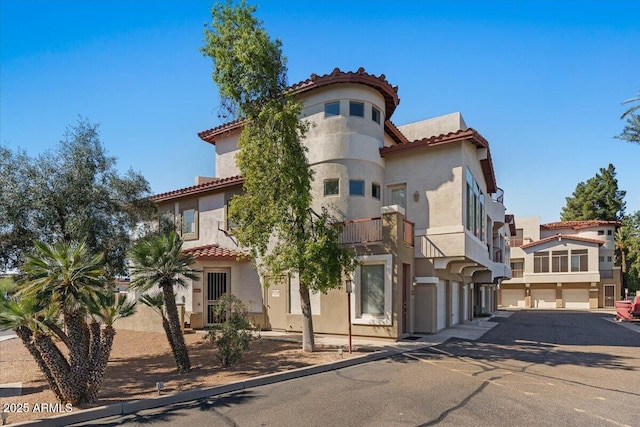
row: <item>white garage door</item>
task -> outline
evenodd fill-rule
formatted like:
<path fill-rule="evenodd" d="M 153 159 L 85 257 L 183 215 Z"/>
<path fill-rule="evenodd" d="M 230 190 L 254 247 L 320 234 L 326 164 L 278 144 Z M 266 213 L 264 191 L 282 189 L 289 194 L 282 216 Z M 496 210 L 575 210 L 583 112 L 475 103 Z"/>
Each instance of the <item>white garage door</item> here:
<path fill-rule="evenodd" d="M 446 327 L 446 284 L 444 280 L 440 280 L 437 285 L 437 328 L 438 330 L 442 329 Z"/>
<path fill-rule="evenodd" d="M 451 285 L 451 324 L 454 325 L 460 323 L 460 317 L 459 313 L 460 309 L 460 300 L 459 296 L 460 290 L 458 282 L 452 282 Z"/>
<path fill-rule="evenodd" d="M 590 309 L 589 298 L 589 289 L 563 289 L 562 296 L 565 308 L 572 309 Z"/>
<path fill-rule="evenodd" d="M 556 289 L 537 289 L 531 290 L 532 308 L 542 308 L 547 309 L 552 308 L 556 308 Z"/>
<path fill-rule="evenodd" d="M 501 289 L 502 301 L 502 307 L 521 308 L 525 307 L 525 289 Z M 555 304 L 555 298 L 554 301 Z"/>

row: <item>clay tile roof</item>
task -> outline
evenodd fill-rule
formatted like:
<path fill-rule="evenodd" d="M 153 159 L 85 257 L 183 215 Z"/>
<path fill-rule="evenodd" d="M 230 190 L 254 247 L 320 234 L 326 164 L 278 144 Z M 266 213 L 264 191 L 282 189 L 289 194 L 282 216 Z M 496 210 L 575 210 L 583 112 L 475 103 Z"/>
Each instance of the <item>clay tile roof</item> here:
<path fill-rule="evenodd" d="M 402 144 L 409 143 L 409 141 L 403 133 L 388 119 L 384 124 L 384 129 L 387 134 L 398 144 Z"/>
<path fill-rule="evenodd" d="M 316 74 L 311 74 L 310 78 L 292 85 L 289 88 L 290 93 L 296 95 L 308 92 L 331 84 L 348 83 L 362 84 L 373 88 L 379 92 L 385 100 L 385 109 L 386 115 L 385 130 L 389 118 L 391 117 L 400 100 L 397 94 L 398 86 L 392 86 L 386 79 L 385 75 L 376 76 L 365 72 L 364 68 L 360 67 L 356 72 L 343 72 L 339 68 L 335 68 L 332 73 L 319 76 Z M 241 128 L 244 120 L 236 120 L 198 133 L 198 136 L 204 141 L 215 145 L 215 139 L 222 135 Z M 399 136 L 391 134 L 393 139 L 399 138 Z"/>
<path fill-rule="evenodd" d="M 415 149 L 420 148 L 427 148 L 455 142 L 468 140 L 479 148 L 485 148 L 489 150 L 489 145 L 487 140 L 478 132 L 472 128 L 466 129 L 412 141 L 408 141 L 394 146 L 380 148 L 380 155 L 383 157 L 388 155 Z M 494 194 L 497 190 L 497 185 L 490 151 L 488 151 L 487 159 L 481 161 L 481 165 L 487 186 L 487 191 Z"/>
<path fill-rule="evenodd" d="M 524 249 L 535 246 L 558 239 L 558 240 L 563 239 L 581 242 L 598 244 L 599 245 L 603 245 L 605 242 L 602 240 L 585 238 L 572 235 L 568 235 L 559 234 L 552 236 L 522 245 L 520 248 Z"/>
<path fill-rule="evenodd" d="M 541 228 L 546 229 L 565 229 L 569 228 L 575 230 L 583 229 L 587 228 L 607 226 L 619 226 L 622 224 L 618 221 L 591 220 L 583 220 L 579 221 L 562 221 L 544 224 L 541 225 Z"/>
<path fill-rule="evenodd" d="M 206 246 L 201 246 L 185 249 L 182 252 L 185 254 L 192 254 L 196 258 L 232 258 L 240 260 L 247 260 L 250 258 L 248 254 L 243 252 L 231 249 L 226 248 L 222 248 L 217 245 L 204 245 Z"/>
<path fill-rule="evenodd" d="M 244 182 L 244 178 L 240 176 L 232 176 L 232 177 L 217 179 L 217 180 L 193 186 L 175 190 L 155 195 L 151 197 L 151 200 L 157 203 L 182 197 L 201 193 L 217 189 L 229 187 L 235 185 L 241 184 Z"/>
<path fill-rule="evenodd" d="M 400 100 L 397 94 L 398 86 L 392 86 L 386 79 L 384 74 L 377 76 L 368 73 L 361 67 L 355 72 L 342 72 L 339 68 L 335 68 L 331 73 L 320 76 L 316 74 L 311 74 L 310 78 L 295 84 L 290 87 L 292 94 L 298 94 L 310 91 L 328 85 L 340 83 L 354 83 L 367 85 L 377 90 L 384 97 L 385 101 L 386 119 L 391 117 Z"/>

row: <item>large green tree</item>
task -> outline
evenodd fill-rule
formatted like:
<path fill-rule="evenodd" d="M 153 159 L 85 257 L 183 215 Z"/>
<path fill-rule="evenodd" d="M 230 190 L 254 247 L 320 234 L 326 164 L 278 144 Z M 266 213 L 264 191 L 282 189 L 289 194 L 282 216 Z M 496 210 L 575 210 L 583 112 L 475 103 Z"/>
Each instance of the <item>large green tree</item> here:
<path fill-rule="evenodd" d="M 115 334 L 113 323 L 120 317 L 132 315 L 136 303 L 128 303 L 125 298 L 115 299 L 112 289 L 104 286 L 104 256 L 91 254 L 84 243 L 78 244 L 61 241 L 52 245 L 36 241 L 33 253 L 27 255 L 22 269 L 26 281 L 20 287 L 16 298 L 0 301 L 0 327 L 13 328 L 34 358 L 59 401 L 76 405 L 95 402 L 105 373 Z M 64 328 L 57 324 L 61 318 Z M 60 350 L 63 345 L 67 351 Z M 59 345 L 54 339 L 59 338 Z"/>
<path fill-rule="evenodd" d="M 636 211 L 634 214 L 628 215 L 622 220 L 622 224 L 616 233 L 616 254 L 621 265 L 623 274 L 623 279 L 625 287 L 632 291 L 636 291 L 640 290 L 640 211 Z"/>
<path fill-rule="evenodd" d="M 623 102 L 623 105 L 628 104 L 633 104 L 622 114 L 621 119 L 626 119 L 626 124 L 621 134 L 616 138 L 640 144 L 640 116 L 638 112 L 640 109 L 640 91 L 637 96 Z"/>
<path fill-rule="evenodd" d="M 131 274 L 130 288 L 146 292 L 155 286 L 159 287 L 162 297 L 150 295 L 140 300 L 145 304 L 158 309 L 164 304 L 167 318 L 165 318 L 161 310 L 157 310 L 162 316 L 163 325 L 176 362 L 178 371 L 185 372 L 190 371 L 190 361 L 187 347 L 185 343 L 175 298 L 174 288 L 178 286 L 184 287 L 186 284 L 185 279 L 195 280 L 199 278 L 191 268 L 195 261 L 192 255 L 182 253 L 182 241 L 173 229 L 167 233 L 156 233 L 142 239 L 135 244 L 129 253 L 132 264 L 130 268 Z"/>
<path fill-rule="evenodd" d="M 580 182 L 577 186 L 571 197 L 566 197 L 566 204 L 561 213 L 561 217 L 562 221 L 580 220 L 599 220 L 618 221 L 623 218 L 626 204 L 623 199 L 627 191 L 619 189 L 614 166 L 610 163 L 607 168 L 600 168 L 600 172 L 585 182 Z"/>
<path fill-rule="evenodd" d="M 230 208 L 230 215 L 239 225 L 236 233 L 239 243 L 251 250 L 255 262 L 263 277 L 279 277 L 283 274 L 295 273 L 299 276 L 302 317 L 303 351 L 311 351 L 315 349 L 310 297 L 310 291 L 324 292 L 341 286 L 342 272 L 354 269 L 353 253 L 338 242 L 341 229 L 325 208 L 312 210 L 311 186 L 313 175 L 306 156 L 306 147 L 301 143 L 309 125 L 299 119 L 302 106 L 287 90 L 286 63 L 279 40 L 271 40 L 262 23 L 254 15 L 257 7 L 248 5 L 243 1 L 236 5 L 230 1 L 225 4 L 216 4 L 212 9 L 212 22 L 205 32 L 206 43 L 201 52 L 213 60 L 213 80 L 217 84 L 227 117 L 243 120 L 243 130 L 238 142 L 239 150 L 236 159 L 239 169 L 245 179 L 243 195 L 235 196 Z"/>
<path fill-rule="evenodd" d="M 29 157 L 24 152 L 16 151 L 0 146 L 0 270 L 21 265 L 25 254 L 33 248 L 33 242 L 37 240 L 52 243 L 61 240 L 69 243 L 83 240 L 91 252 L 104 254 L 106 273 L 110 277 L 124 273 L 126 251 L 131 239 L 133 228 L 154 214 L 156 206 L 146 197 L 151 194 L 149 184 L 141 175 L 131 170 L 125 174 L 119 174 L 115 167 L 115 158 L 109 156 L 100 140 L 98 125 L 81 118 L 76 125 L 68 127 L 63 139 L 57 147 L 36 157 Z"/>

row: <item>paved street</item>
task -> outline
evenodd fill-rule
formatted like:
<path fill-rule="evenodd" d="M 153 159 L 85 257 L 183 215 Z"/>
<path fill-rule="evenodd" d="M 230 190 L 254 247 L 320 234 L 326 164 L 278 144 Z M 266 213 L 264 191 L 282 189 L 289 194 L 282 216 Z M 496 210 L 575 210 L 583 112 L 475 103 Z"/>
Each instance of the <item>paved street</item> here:
<path fill-rule="evenodd" d="M 520 311 L 507 318 L 494 318 L 499 324 L 476 342 L 452 339 L 440 345 L 379 361 L 194 402 L 142 412 L 136 415 L 101 420 L 93 425 L 128 426 L 152 424 L 202 426 L 425 426 L 433 425 L 482 426 L 640 426 L 640 326 L 625 327 L 611 321 L 612 315 L 601 313 L 558 311 Z"/>

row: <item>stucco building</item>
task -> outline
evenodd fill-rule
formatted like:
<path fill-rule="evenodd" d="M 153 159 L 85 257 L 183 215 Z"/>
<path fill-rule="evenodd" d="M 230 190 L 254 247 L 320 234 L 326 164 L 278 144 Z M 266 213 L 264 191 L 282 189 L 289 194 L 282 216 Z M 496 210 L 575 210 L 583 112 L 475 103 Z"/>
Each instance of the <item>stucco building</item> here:
<path fill-rule="evenodd" d="M 302 118 L 313 124 L 305 138 L 309 161 L 315 173 L 312 190 L 314 207 L 328 206 L 346 222 L 342 243 L 354 248 L 361 265 L 352 277 L 355 287 L 351 308 L 352 318 L 347 320 L 347 298 L 344 288 L 311 297 L 315 333 L 346 334 L 349 321 L 355 335 L 384 337 L 396 339 L 411 333 L 430 333 L 470 319 L 474 314 L 493 312 L 497 306 L 497 283 L 511 276 L 509 264 L 509 239 L 513 225 L 506 218 L 502 192 L 497 185 L 488 141 L 475 130 L 467 127 L 459 112 L 397 127 L 390 120 L 399 103 L 397 89 L 382 76 L 369 75 L 362 68 L 356 72 L 343 72 L 337 69 L 325 76 L 314 75 L 290 88 L 303 103 Z M 214 321 L 210 309 L 221 293 L 231 292 L 249 303 L 254 321 L 272 329 L 298 331 L 302 328 L 297 277 L 293 275 L 272 280 L 267 287 L 235 240 L 226 212 L 233 196 L 241 192 L 243 180 L 236 165 L 235 156 L 243 123 L 236 121 L 198 133 L 201 139 L 215 147 L 216 178 L 197 178 L 196 185 L 154 196 L 161 212 L 181 225 L 185 250 L 195 255 L 201 279 L 193 282 L 177 297 L 184 300 L 192 327 L 205 327 Z"/>
<path fill-rule="evenodd" d="M 516 218 L 517 230 L 511 241 L 511 260 L 512 278 L 501 283 L 499 291 L 500 307 L 511 307 L 553 309 L 557 308 L 580 309 L 590 309 L 602 307 L 615 307 L 615 301 L 621 294 L 621 268 L 614 264 L 615 232 L 620 223 L 613 221 L 571 221 L 540 224 L 539 217 Z"/>

